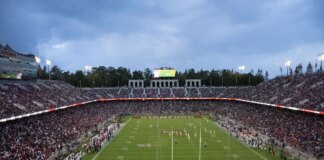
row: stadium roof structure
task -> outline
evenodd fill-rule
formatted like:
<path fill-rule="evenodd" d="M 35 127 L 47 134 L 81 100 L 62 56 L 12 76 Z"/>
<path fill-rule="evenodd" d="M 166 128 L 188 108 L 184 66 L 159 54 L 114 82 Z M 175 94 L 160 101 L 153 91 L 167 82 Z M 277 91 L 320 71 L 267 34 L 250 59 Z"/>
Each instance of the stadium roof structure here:
<path fill-rule="evenodd" d="M 18 52 L 13 49 L 8 45 L 10 44 L 7 44 L 4 46 L 0 44 L 0 49 L 4 49 L 6 51 L 13 52 L 14 54 L 23 56 L 31 58 L 35 58 L 35 55 L 31 53 L 26 53 L 26 54 Z"/>
<path fill-rule="evenodd" d="M 11 48 L 7 43 L 3 48 L 6 50 L 17 53 L 16 51 Z"/>

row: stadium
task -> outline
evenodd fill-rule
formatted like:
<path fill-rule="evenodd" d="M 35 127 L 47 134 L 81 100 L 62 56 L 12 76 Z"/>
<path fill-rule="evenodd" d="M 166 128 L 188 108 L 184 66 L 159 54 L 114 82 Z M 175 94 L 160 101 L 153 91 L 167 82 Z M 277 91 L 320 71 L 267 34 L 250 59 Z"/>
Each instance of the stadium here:
<path fill-rule="evenodd" d="M 280 77 L 265 81 L 255 86 L 214 87 L 201 85 L 201 79 L 186 79 L 183 87 L 175 77 L 175 70 L 168 68 L 156 68 L 149 86 L 145 86 L 144 79 L 128 79 L 128 86 L 106 87 L 76 87 L 61 80 L 19 80 L 20 77 L 29 77 L 23 71 L 19 78 L 5 77 L 1 83 L 1 153 L 2 159 L 52 159 L 56 157 L 71 159 L 83 156 L 87 159 L 210 159 L 220 158 L 239 159 L 310 159 L 323 158 L 323 137 L 324 133 L 323 120 L 324 111 L 323 94 L 323 74 L 321 70 L 312 73 Z M 1 49 L 2 61 L 6 61 L 4 52 L 9 50 L 9 45 Z M 14 62 L 6 64 L 18 69 L 25 70 Z M 39 70 L 34 67 L 34 76 L 26 79 L 35 79 Z M 35 58 L 31 64 L 37 63 Z M 92 73 L 87 73 L 90 78 Z M 92 69 L 93 73 L 98 72 Z M 26 64 L 30 67 L 35 66 Z"/>
<path fill-rule="evenodd" d="M 32 11 L 38 14 L 26 14 L 25 18 L 32 15 L 41 15 L 43 7 L 49 5 L 45 9 L 48 14 L 36 17 L 43 20 L 60 12 L 64 15 L 51 17 L 53 21 L 63 23 L 72 23 L 73 29 L 67 29 L 59 24 L 41 36 L 45 39 L 49 34 L 56 36 L 48 41 L 27 48 L 34 40 L 20 42 L 20 38 L 8 36 L 0 37 L 0 42 L 9 40 L 10 44 L 0 43 L 0 160 L 178 160 L 216 160 L 220 159 L 235 160 L 324 160 L 324 74 L 323 67 L 324 55 L 322 50 L 313 46 L 318 53 L 309 54 L 307 47 L 296 48 L 297 65 L 293 67 L 292 60 L 284 60 L 279 67 L 273 58 L 279 55 L 268 55 L 269 63 L 262 65 L 261 60 L 252 55 L 256 62 L 247 60 L 242 52 L 239 59 L 236 54 L 230 52 L 233 48 L 229 47 L 224 57 L 230 57 L 230 61 L 237 58 L 238 66 L 235 62 L 228 67 L 226 58 L 213 59 L 214 55 L 195 53 L 191 60 L 185 59 L 191 56 L 189 50 L 186 56 L 164 47 L 176 44 L 176 48 L 181 48 L 183 44 L 172 38 L 167 38 L 168 44 L 158 40 L 162 36 L 146 37 L 142 31 L 138 39 L 133 37 L 129 39 L 113 34 L 107 36 L 117 38 L 112 40 L 106 37 L 100 37 L 93 48 L 92 42 L 84 40 L 86 36 L 96 36 L 92 27 L 80 27 L 81 31 L 74 34 L 85 18 L 87 23 L 104 24 L 101 20 L 95 21 L 92 17 L 114 13 L 118 9 L 117 19 L 103 20 L 113 27 L 105 30 L 123 32 L 126 25 L 121 22 L 126 14 L 127 24 L 137 17 L 125 11 L 135 10 L 140 13 L 158 13 L 159 8 L 174 16 L 187 10 L 196 11 L 196 6 L 204 6 L 203 11 L 214 4 L 202 2 L 197 4 L 190 1 L 187 6 L 181 1 L 181 7 L 174 9 L 175 4 L 164 6 L 141 1 L 134 4 L 109 3 L 108 12 L 101 10 L 102 6 L 96 4 L 93 11 L 92 4 L 84 3 L 89 8 L 83 12 L 94 16 L 85 16 L 79 10 L 84 1 L 68 4 L 67 9 L 56 3 L 31 1 L 30 3 L 2 1 L 0 5 L 0 10 L 9 15 L 13 14 L 9 8 L 22 6 L 22 11 Z M 201 63 L 200 58 L 207 56 L 208 66 L 226 69 L 205 69 L 207 64 Z M 19 28 L 0 25 L 0 29 L 15 32 Z M 174 30 L 167 27 L 163 30 L 163 36 L 174 34 Z M 40 26 L 34 35 L 41 35 L 40 29 L 48 27 L 36 22 Z M 210 48 L 204 36 L 203 48 Z M 64 34 L 71 34 L 64 43 L 62 29 Z M 1 16 L 4 21 L 17 26 L 15 23 Z M 221 48 L 213 43 L 213 52 Z M 74 14 L 83 16 L 77 20 L 73 19 Z M 286 2 L 284 7 L 297 5 Z M 132 27 L 141 30 L 142 26 L 133 25 Z M 143 22 L 152 22 L 149 16 Z M 152 14 L 153 19 L 163 17 Z M 193 22 L 206 22 L 195 18 Z M 278 68 L 272 72 L 271 64 Z M 28 36 L 27 31 L 18 36 Z M 79 37 L 82 32 L 90 33 Z M 184 35 L 194 34 L 192 30 Z M 67 21 L 63 20 L 65 16 L 70 17 Z M 152 45 L 156 50 L 147 49 Z M 276 3 L 275 8 L 283 7 Z M 214 38 L 219 36 L 208 33 Z M 123 45 L 118 48 L 119 40 Z M 99 50 L 107 46 L 108 50 Z M 143 45 L 142 40 L 150 45 Z M 254 69 L 263 67 L 267 70 Z M 145 70 L 138 69 L 137 64 Z M 256 50 L 261 49 L 253 44 Z M 119 5 L 126 7 L 121 10 Z M 74 42 L 75 37 L 81 38 Z M 95 30 L 103 29 L 97 26 Z M 195 35 L 193 39 L 200 39 Z M 120 59 L 119 54 L 125 56 Z M 314 58 L 316 61 L 307 61 Z M 220 44 L 224 42 L 214 41 Z"/>

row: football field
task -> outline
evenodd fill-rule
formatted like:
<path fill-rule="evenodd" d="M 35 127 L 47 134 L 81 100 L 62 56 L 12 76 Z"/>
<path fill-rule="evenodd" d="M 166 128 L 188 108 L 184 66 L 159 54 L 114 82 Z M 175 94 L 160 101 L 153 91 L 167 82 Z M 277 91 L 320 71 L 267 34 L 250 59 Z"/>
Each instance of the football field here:
<path fill-rule="evenodd" d="M 208 119 L 203 117 L 185 116 L 177 116 L 173 117 L 166 116 L 162 117 L 133 117 L 128 119 L 123 127 L 119 130 L 117 134 L 110 142 L 106 143 L 100 151 L 86 156 L 85 159 L 108 160 L 182 160 L 213 160 L 217 159 L 224 160 L 235 159 L 254 160 L 277 159 L 277 158 L 260 149 L 253 149 L 244 145 L 234 138 L 221 128 L 218 127 L 215 123 Z"/>

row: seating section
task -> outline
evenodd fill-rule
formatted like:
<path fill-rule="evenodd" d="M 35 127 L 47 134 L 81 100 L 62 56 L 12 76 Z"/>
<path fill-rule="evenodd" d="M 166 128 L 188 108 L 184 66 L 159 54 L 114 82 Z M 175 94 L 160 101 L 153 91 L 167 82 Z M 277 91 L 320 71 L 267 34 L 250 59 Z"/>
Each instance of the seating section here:
<path fill-rule="evenodd" d="M 119 88 L 81 88 L 74 87 L 62 81 L 53 81 L 39 80 L 36 82 L 11 82 L 5 81 L 0 84 L 0 118 L 7 118 L 12 116 L 24 114 L 60 106 L 101 98 L 129 98 L 132 91 L 132 97 L 138 98 L 145 97 L 149 98 L 166 97 L 213 97 L 234 98 L 238 98 L 257 101 L 303 108 L 321 111 L 324 111 L 324 74 L 312 74 L 310 75 L 304 75 L 289 77 L 278 77 L 253 87 L 252 86 L 244 87 L 214 87 L 186 88 L 182 87 L 168 88 L 133 88 L 135 89 L 125 87 Z"/>

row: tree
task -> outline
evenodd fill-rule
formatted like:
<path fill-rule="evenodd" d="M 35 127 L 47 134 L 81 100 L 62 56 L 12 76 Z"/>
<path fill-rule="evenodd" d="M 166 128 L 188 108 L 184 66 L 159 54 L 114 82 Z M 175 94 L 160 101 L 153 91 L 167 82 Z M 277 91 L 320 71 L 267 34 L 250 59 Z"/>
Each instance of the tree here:
<path fill-rule="evenodd" d="M 295 75 L 301 75 L 302 73 L 302 67 L 303 69 L 302 64 L 298 64 L 296 67 L 294 73 L 295 71 Z"/>
<path fill-rule="evenodd" d="M 144 73 L 144 84 L 145 86 L 149 86 L 150 82 L 150 81 L 153 77 L 153 73 L 152 72 L 149 68 L 145 68 Z"/>
<path fill-rule="evenodd" d="M 269 75 L 267 70 L 265 73 L 265 75 L 264 80 L 267 81 L 269 80 Z"/>
<path fill-rule="evenodd" d="M 86 73 L 81 70 L 78 70 L 74 72 L 64 71 L 55 65 L 51 69 L 51 79 L 56 80 L 63 80 L 75 86 L 80 87 L 114 87 L 123 85 L 127 85 L 128 80 L 132 78 L 144 80 L 145 86 L 149 86 L 150 81 L 153 77 L 153 73 L 148 67 L 143 70 L 136 70 L 131 73 L 130 70 L 124 67 L 117 67 L 119 68 L 101 66 L 93 67 L 92 70 Z M 203 70 L 195 71 L 195 69 L 186 69 L 184 72 L 176 71 L 176 76 L 175 78 L 179 80 L 179 86 L 185 86 L 185 79 L 201 79 L 203 85 L 214 86 L 236 86 L 236 76 L 238 79 L 238 85 L 256 85 L 266 79 L 267 71 L 264 76 L 262 70 L 259 69 L 255 75 L 252 69 L 250 73 L 246 74 L 234 72 L 234 70 L 227 69 L 219 70 L 211 69 L 213 70 Z M 43 68 L 39 67 L 37 70 L 39 80 L 40 79 L 48 79 L 48 70 L 47 66 L 43 66 Z"/>
<path fill-rule="evenodd" d="M 197 72 L 197 76 L 201 79 L 202 83 L 202 85 L 209 85 L 209 80 L 208 82 L 209 77 L 208 79 L 209 75 L 209 71 L 205 70 L 202 70 L 201 68 L 201 70 Z"/>
<path fill-rule="evenodd" d="M 143 72 L 139 70 L 137 70 L 133 71 L 133 72 L 132 76 L 133 74 L 132 78 L 135 79 L 144 79 Z"/>
<path fill-rule="evenodd" d="M 255 76 L 254 77 L 253 81 L 253 85 L 255 85 L 264 81 L 263 71 L 260 69 L 259 68 Z"/>
<path fill-rule="evenodd" d="M 209 75 L 209 78 L 210 84 L 208 85 L 212 86 L 216 86 L 216 85 L 220 86 L 221 84 L 221 82 L 219 82 L 219 74 L 216 70 L 212 69 Z"/>
<path fill-rule="evenodd" d="M 54 65 L 51 70 L 50 72 L 51 76 L 51 79 L 54 80 L 61 80 L 62 70 L 56 65 Z"/>
<path fill-rule="evenodd" d="M 36 74 L 37 78 L 41 79 L 39 78 L 41 78 L 42 70 L 40 65 L 38 63 L 37 68 L 37 73 L 36 71 L 37 76 Z"/>
<path fill-rule="evenodd" d="M 195 79 L 196 78 L 196 74 L 195 69 L 191 68 L 192 69 L 189 69 L 186 75 L 186 79 Z"/>
<path fill-rule="evenodd" d="M 89 86 L 89 82 L 85 79 L 85 75 L 84 74 L 81 70 L 77 70 L 75 73 L 75 75 L 73 79 L 73 83 L 75 83 L 75 84 L 80 86 L 81 87 L 85 86 Z"/>
<path fill-rule="evenodd" d="M 311 63 L 309 62 L 308 66 L 307 67 L 306 74 L 312 74 L 313 72 L 313 67 Z"/>
<path fill-rule="evenodd" d="M 120 84 L 121 85 L 125 85 L 123 86 L 127 85 L 128 80 L 132 78 L 132 76 L 129 69 L 128 69 L 124 67 L 118 67 L 117 70 L 117 77 L 118 75 L 117 80 L 117 84 L 119 80 Z"/>
<path fill-rule="evenodd" d="M 179 86 L 181 86 L 185 85 L 185 78 L 186 80 L 185 74 L 178 71 L 176 73 L 176 77 L 179 81 Z"/>
<path fill-rule="evenodd" d="M 49 76 L 47 69 L 47 68 L 44 64 L 42 71 L 41 69 L 40 77 L 38 78 L 43 79 L 48 79 L 48 74 Z"/>

